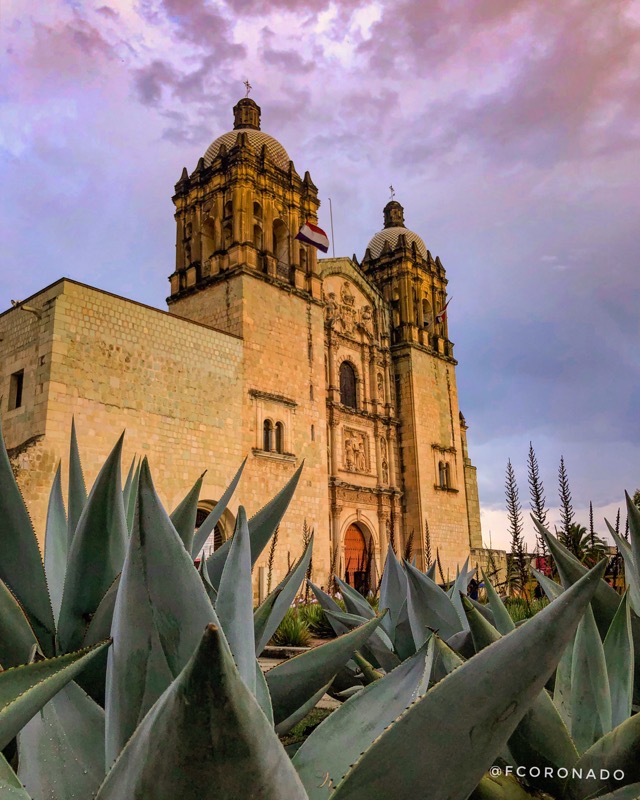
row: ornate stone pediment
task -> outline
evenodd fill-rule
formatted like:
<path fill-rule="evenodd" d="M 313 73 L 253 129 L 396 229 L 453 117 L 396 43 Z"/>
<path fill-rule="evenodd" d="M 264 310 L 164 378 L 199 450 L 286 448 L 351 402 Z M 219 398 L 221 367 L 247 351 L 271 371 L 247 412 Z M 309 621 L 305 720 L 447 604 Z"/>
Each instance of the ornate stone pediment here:
<path fill-rule="evenodd" d="M 333 324 L 336 330 L 354 339 L 358 331 L 362 331 L 368 338 L 373 339 L 374 331 L 373 310 L 371 306 L 366 304 L 358 308 L 356 296 L 349 281 L 344 281 L 340 289 L 340 295 L 339 300 L 335 291 L 324 295 L 326 305 L 325 312 L 325 319 Z"/>
<path fill-rule="evenodd" d="M 343 468 L 348 471 L 365 474 L 370 473 L 370 466 L 369 437 L 367 432 L 345 427 L 343 430 Z"/>

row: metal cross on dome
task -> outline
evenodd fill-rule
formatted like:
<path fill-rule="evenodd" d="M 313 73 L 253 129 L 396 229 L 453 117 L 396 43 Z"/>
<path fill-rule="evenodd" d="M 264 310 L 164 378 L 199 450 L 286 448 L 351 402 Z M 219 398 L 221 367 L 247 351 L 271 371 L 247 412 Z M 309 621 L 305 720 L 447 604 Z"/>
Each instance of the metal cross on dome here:
<path fill-rule="evenodd" d="M 243 82 L 246 89 L 246 93 L 245 97 L 248 97 L 252 87 L 248 80 L 246 80 Z"/>
<path fill-rule="evenodd" d="M 389 186 L 390 194 L 390 200 L 393 200 L 395 196 L 395 191 L 393 186 L 391 185 Z"/>

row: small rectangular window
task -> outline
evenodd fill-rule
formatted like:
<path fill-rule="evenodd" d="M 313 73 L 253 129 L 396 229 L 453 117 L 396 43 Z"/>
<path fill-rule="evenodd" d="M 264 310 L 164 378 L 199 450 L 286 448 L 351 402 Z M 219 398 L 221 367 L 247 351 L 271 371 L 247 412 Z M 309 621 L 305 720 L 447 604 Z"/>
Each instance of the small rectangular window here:
<path fill-rule="evenodd" d="M 10 381 L 9 404 L 9 410 L 13 410 L 21 407 L 23 403 L 24 370 L 19 370 L 11 375 Z"/>

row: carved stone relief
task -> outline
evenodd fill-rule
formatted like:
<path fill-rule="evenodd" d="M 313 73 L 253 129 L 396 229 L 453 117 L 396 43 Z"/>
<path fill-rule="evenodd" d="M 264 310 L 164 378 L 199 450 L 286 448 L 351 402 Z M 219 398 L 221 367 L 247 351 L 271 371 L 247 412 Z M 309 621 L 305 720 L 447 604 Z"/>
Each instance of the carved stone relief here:
<path fill-rule="evenodd" d="M 347 471 L 361 473 L 367 473 L 370 471 L 369 466 L 369 440 L 368 435 L 364 432 L 348 428 L 344 428 L 343 433 L 343 466 Z"/>
<path fill-rule="evenodd" d="M 388 484 L 389 482 L 388 452 L 387 445 L 387 439 L 383 436 L 380 440 L 381 469 L 382 475 L 382 480 L 383 484 Z"/>

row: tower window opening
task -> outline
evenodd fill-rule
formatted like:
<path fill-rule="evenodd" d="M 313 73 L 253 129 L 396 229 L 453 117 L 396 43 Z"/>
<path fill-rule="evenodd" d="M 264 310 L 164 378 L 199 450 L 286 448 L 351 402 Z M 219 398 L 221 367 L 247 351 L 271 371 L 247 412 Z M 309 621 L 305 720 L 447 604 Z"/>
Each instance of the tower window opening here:
<path fill-rule="evenodd" d="M 311 426 L 311 440 L 312 442 L 315 441 L 315 429 L 313 423 Z"/>
<path fill-rule="evenodd" d="M 284 453 L 284 426 L 282 422 L 277 422 L 275 426 L 275 451 L 278 453 Z"/>
<path fill-rule="evenodd" d="M 19 370 L 11 375 L 10 380 L 9 405 L 9 410 L 13 410 L 22 407 L 23 403 L 24 371 L 25 370 Z"/>
<path fill-rule="evenodd" d="M 253 233 L 253 243 L 255 248 L 259 251 L 263 249 L 263 234 L 261 226 L 258 224 L 254 224 Z"/>
<path fill-rule="evenodd" d="M 440 461 L 438 467 L 438 475 L 439 479 L 438 484 L 440 488 L 445 489 L 449 487 L 447 482 L 448 478 L 448 473 L 447 466 L 444 462 Z"/>
<path fill-rule="evenodd" d="M 356 375 L 354 367 L 347 361 L 343 361 L 340 367 L 340 401 L 342 405 L 355 409 L 357 408 Z"/>
<path fill-rule="evenodd" d="M 253 215 L 256 220 L 262 220 L 263 216 L 262 209 L 261 205 L 257 202 L 253 202 Z"/>
<path fill-rule="evenodd" d="M 266 419 L 263 424 L 263 450 L 270 452 L 272 450 L 273 430 L 273 425 L 270 419 Z"/>
<path fill-rule="evenodd" d="M 278 219 L 273 222 L 273 252 L 276 259 L 276 273 L 280 279 L 288 281 L 290 273 L 289 268 L 289 239 L 288 230 L 285 224 L 282 220 Z"/>

